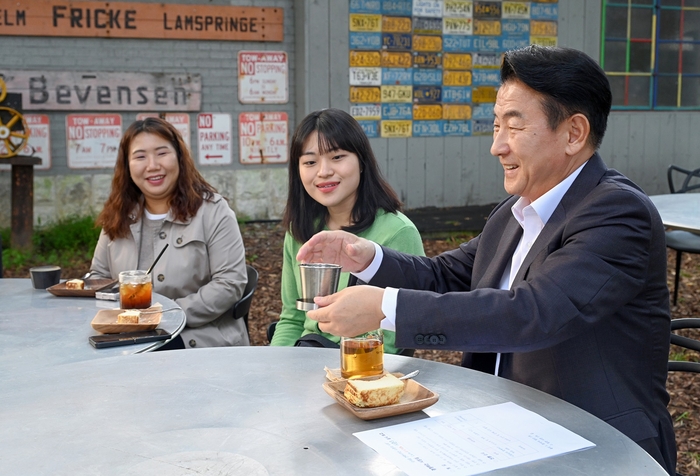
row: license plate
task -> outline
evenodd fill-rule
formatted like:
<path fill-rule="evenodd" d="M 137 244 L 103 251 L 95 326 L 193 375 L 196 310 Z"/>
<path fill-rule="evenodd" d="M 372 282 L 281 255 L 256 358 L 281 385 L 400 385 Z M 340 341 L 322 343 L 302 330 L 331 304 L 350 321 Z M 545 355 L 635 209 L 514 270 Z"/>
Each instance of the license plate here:
<path fill-rule="evenodd" d="M 379 87 L 350 87 L 350 102 L 355 103 L 377 103 L 381 102 L 381 91 Z"/>

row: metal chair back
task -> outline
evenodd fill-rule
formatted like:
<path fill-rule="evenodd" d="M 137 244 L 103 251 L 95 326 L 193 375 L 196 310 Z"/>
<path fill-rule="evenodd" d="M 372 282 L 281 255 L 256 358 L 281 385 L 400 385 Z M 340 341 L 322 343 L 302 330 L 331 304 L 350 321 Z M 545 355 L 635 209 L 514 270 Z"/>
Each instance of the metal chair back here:
<path fill-rule="evenodd" d="M 696 329 L 700 328 L 700 318 L 680 318 L 671 320 L 671 330 L 670 343 L 685 349 L 700 352 L 700 340 L 695 339 L 679 335 L 673 332 L 683 329 Z M 668 362 L 668 371 L 682 371 L 700 373 L 700 362 L 688 361 L 680 361 L 672 360 Z"/>
<path fill-rule="evenodd" d="M 676 306 L 677 302 L 680 276 L 680 270 L 682 255 L 683 252 L 692 253 L 700 253 L 700 235 L 688 231 L 678 230 L 666 230 L 666 243 L 668 248 L 676 251 L 675 273 L 672 303 Z M 700 190 L 700 168 L 691 171 L 675 165 L 670 165 L 667 170 L 667 176 L 670 193 L 684 193 L 696 190 Z M 677 188 L 673 179 L 678 177 L 682 177 L 681 186 Z"/>
<path fill-rule="evenodd" d="M 253 296 L 257 286 L 259 275 L 256 269 L 250 265 L 246 265 L 247 275 L 248 281 L 243 294 L 240 300 L 233 305 L 233 315 L 234 319 L 243 318 L 247 331 L 248 329 L 248 318 Z"/>
<path fill-rule="evenodd" d="M 670 193 L 684 193 L 695 190 L 700 190 L 700 168 L 691 171 L 675 165 L 670 165 L 667 170 L 667 176 Z M 674 175 L 676 176 L 680 175 L 682 180 L 680 188 L 675 186 Z"/>

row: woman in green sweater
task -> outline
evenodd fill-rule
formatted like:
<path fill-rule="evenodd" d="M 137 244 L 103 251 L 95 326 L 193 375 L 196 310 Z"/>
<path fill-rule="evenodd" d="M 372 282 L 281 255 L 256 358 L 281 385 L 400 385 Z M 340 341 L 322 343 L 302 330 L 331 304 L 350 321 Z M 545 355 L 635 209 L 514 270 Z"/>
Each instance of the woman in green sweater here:
<path fill-rule="evenodd" d="M 295 257 L 302 244 L 320 230 L 345 230 L 390 248 L 417 255 L 424 255 L 420 234 L 413 223 L 400 212 L 401 203 L 392 188 L 382 176 L 367 137 L 358 122 L 346 112 L 338 109 L 323 109 L 310 114 L 303 119 L 293 135 L 290 151 L 288 199 L 282 224 L 287 231 L 285 235 L 281 290 L 283 306 L 279 321 L 275 326 L 271 346 L 313 346 L 338 347 L 339 337 L 321 332 L 316 321 L 307 318 L 304 312 L 296 309 L 296 300 L 301 297 L 301 283 L 299 267 Z M 402 349 L 396 349 L 394 332 L 384 331 L 384 352 L 397 354 Z M 348 282 L 351 274 L 342 272 L 338 289 L 354 284 L 355 278 Z"/>

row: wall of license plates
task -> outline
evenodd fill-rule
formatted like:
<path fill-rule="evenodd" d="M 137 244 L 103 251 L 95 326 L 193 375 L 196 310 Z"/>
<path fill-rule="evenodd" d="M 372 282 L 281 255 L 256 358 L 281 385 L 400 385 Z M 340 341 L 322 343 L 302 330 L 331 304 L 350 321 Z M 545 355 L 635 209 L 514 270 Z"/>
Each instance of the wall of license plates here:
<path fill-rule="evenodd" d="M 500 79 L 499 68 L 503 52 L 532 44 L 557 45 L 558 0 L 513 1 L 429 0 L 349 0 L 349 69 L 351 113 L 360 123 L 370 138 L 465 136 L 492 134 L 493 128 L 493 108 Z"/>

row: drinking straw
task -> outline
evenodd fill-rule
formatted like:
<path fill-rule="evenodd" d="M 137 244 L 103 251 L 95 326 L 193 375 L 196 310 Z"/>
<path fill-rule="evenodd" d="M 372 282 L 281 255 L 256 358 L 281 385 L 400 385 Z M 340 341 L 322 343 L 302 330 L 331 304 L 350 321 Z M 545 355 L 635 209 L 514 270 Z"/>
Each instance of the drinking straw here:
<path fill-rule="evenodd" d="M 166 244 L 147 271 L 147 275 L 150 274 L 154 267 L 161 257 L 166 249 L 167 249 L 169 245 L 167 244 Z"/>

